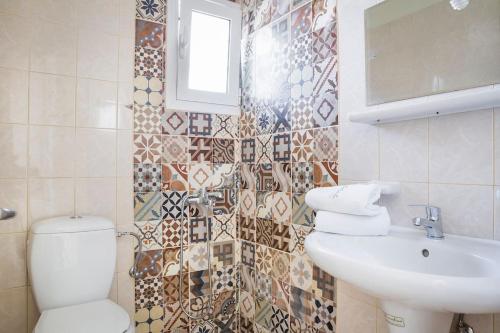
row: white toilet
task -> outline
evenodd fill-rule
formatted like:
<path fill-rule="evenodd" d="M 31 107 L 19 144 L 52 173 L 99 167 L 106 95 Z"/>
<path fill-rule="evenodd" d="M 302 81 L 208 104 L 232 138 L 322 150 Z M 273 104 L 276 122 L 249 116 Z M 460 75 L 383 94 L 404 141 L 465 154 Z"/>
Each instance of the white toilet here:
<path fill-rule="evenodd" d="M 29 270 L 34 294 L 41 316 L 34 330 L 35 333 L 134 333 L 134 326 L 125 310 L 107 298 L 112 284 L 116 260 L 116 238 L 114 225 L 111 221 L 100 217 L 58 217 L 38 222 L 32 226 L 29 241 Z"/>

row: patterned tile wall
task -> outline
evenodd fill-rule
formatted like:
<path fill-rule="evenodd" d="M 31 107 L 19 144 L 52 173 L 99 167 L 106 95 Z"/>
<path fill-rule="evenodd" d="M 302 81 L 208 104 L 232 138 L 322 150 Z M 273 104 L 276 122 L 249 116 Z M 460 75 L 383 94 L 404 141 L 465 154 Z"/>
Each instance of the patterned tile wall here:
<path fill-rule="evenodd" d="M 305 192 L 315 187 L 336 185 L 338 181 L 337 41 L 336 0 L 243 0 L 242 78 L 243 102 L 240 123 L 241 151 L 241 197 L 239 227 L 241 246 L 242 275 L 240 305 L 241 309 L 240 332 L 336 332 L 336 280 L 313 263 L 304 250 L 304 239 L 312 230 L 314 214 L 304 203 Z"/>
<path fill-rule="evenodd" d="M 141 236 L 146 255 L 140 261 L 140 268 L 146 271 L 135 283 L 136 332 L 238 332 L 239 315 L 231 305 L 231 299 L 238 294 L 238 279 L 240 254 L 237 227 L 239 194 L 229 181 L 239 168 L 240 152 L 239 131 L 239 116 L 176 112 L 164 109 L 166 5 L 166 0 L 137 0 L 136 14 L 134 112 L 134 192 L 135 226 Z M 213 212 L 207 220 L 204 214 L 194 207 L 182 211 L 181 202 L 188 194 L 196 191 L 202 187 L 215 188 L 225 187 L 224 198 L 216 203 Z M 212 322 L 195 321 L 190 319 L 182 312 L 180 302 L 181 294 L 187 308 L 198 317 L 202 312 L 201 305 L 211 294 L 216 317 Z M 179 275 L 181 245 L 185 248 L 183 276 Z M 206 247 L 210 234 L 213 241 L 211 245 L 211 259 L 209 263 Z M 184 228 L 184 240 L 180 236 L 180 228 Z M 212 265 L 212 276 L 209 276 L 208 266 Z M 180 278 L 184 281 L 182 291 L 180 287 Z M 181 225 L 182 216 L 185 222 Z"/>

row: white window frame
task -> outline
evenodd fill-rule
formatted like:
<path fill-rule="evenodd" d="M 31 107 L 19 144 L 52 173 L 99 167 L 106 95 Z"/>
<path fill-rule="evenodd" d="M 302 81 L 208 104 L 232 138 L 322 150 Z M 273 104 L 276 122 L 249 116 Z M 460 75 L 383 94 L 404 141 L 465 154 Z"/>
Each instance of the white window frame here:
<path fill-rule="evenodd" d="M 168 0 L 166 67 L 166 108 L 170 110 L 189 111 L 211 113 L 240 114 L 240 91 L 239 82 L 241 26 L 241 12 L 240 5 L 226 0 Z M 230 34 L 227 87 L 227 93 L 225 94 L 188 89 L 189 63 L 189 45 L 191 14 L 193 10 L 230 20 Z"/>

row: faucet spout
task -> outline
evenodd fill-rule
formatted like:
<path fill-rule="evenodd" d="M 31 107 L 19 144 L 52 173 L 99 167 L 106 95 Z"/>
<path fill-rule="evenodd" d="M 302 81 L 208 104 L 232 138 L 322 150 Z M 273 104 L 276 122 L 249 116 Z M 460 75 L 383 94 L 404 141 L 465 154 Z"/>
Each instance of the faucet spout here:
<path fill-rule="evenodd" d="M 427 234 L 427 238 L 440 240 L 444 239 L 441 217 L 441 212 L 440 208 L 432 206 L 426 205 L 410 205 L 413 206 L 420 206 L 425 207 L 427 216 L 425 218 L 421 217 L 417 217 L 412 219 L 414 226 L 418 227 L 422 227 L 426 230 Z"/>

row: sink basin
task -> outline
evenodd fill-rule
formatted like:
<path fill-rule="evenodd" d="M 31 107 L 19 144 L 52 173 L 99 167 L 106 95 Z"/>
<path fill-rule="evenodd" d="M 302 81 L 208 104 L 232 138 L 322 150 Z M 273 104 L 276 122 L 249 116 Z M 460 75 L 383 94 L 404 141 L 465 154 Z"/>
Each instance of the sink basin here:
<path fill-rule="evenodd" d="M 349 236 L 314 232 L 306 238 L 305 247 L 312 260 L 321 268 L 332 275 L 356 286 L 367 293 L 379 298 L 392 332 L 413 332 L 411 322 L 418 323 L 418 329 L 423 332 L 422 321 L 430 322 L 433 326 L 426 329 L 435 333 L 448 332 L 452 318 L 452 313 L 489 313 L 500 312 L 500 242 L 466 237 L 447 235 L 444 240 L 432 240 L 425 237 L 425 233 L 416 229 L 393 227 L 387 237 L 369 237 Z M 438 323 L 444 328 L 437 328 Z"/>

